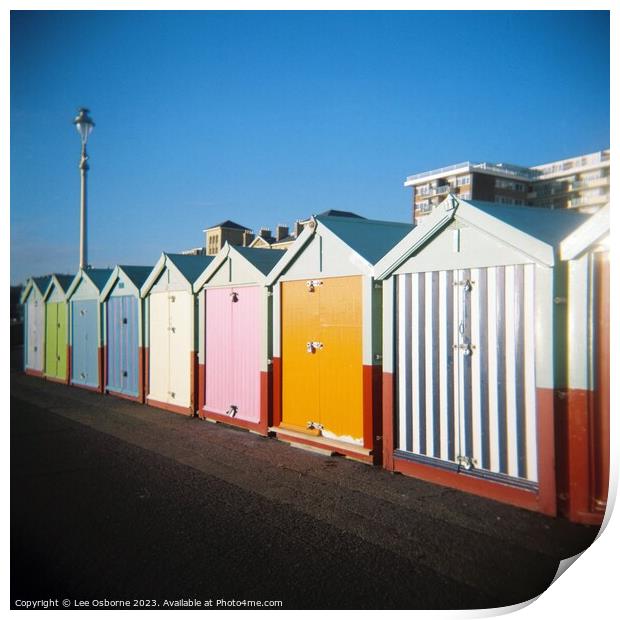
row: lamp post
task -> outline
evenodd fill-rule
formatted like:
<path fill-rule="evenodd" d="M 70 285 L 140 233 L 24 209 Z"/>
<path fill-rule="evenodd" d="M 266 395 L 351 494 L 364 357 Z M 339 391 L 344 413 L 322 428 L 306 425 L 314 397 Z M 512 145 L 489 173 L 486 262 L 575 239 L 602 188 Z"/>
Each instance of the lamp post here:
<path fill-rule="evenodd" d="M 86 147 L 87 140 L 95 125 L 93 121 L 89 116 L 89 110 L 85 108 L 80 108 L 76 117 L 73 122 L 81 138 L 81 156 L 79 165 L 81 180 L 81 200 L 80 223 L 80 269 L 84 269 L 88 267 L 87 252 L 87 221 L 86 204 L 87 200 L 86 185 L 87 172 L 89 168 Z"/>

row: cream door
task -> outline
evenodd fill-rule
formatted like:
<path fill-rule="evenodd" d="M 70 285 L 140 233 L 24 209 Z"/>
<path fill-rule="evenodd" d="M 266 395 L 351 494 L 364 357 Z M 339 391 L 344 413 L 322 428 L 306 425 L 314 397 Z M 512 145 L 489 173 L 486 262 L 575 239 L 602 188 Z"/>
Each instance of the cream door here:
<path fill-rule="evenodd" d="M 150 295 L 149 326 L 149 398 L 165 403 L 169 401 L 170 345 L 170 322 L 168 292 L 158 292 Z"/>
<path fill-rule="evenodd" d="M 170 340 L 169 403 L 183 407 L 191 407 L 191 372 L 192 368 L 191 359 L 193 347 L 194 298 L 189 292 L 169 292 Z"/>

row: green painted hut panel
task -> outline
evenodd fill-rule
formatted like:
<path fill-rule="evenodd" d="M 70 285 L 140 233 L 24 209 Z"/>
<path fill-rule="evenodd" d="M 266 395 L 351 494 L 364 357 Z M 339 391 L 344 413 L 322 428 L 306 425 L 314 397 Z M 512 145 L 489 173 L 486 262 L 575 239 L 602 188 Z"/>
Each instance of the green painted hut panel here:
<path fill-rule="evenodd" d="M 66 379 L 67 369 L 67 306 L 66 302 L 51 303 L 46 304 L 46 341 L 45 364 L 45 374 L 50 377 L 61 379 Z"/>

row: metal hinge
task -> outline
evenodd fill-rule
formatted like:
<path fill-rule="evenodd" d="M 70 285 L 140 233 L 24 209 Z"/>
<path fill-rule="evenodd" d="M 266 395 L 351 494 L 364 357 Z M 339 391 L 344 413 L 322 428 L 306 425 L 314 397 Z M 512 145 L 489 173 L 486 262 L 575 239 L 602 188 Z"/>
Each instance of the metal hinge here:
<path fill-rule="evenodd" d="M 472 290 L 473 286 L 471 285 L 475 284 L 475 280 L 468 280 L 455 281 L 452 286 L 464 286 L 464 290 L 468 292 Z"/>
<path fill-rule="evenodd" d="M 458 455 L 455 460 L 463 469 L 467 470 L 471 470 L 477 465 L 477 461 L 473 458 L 468 456 L 462 455 Z"/>

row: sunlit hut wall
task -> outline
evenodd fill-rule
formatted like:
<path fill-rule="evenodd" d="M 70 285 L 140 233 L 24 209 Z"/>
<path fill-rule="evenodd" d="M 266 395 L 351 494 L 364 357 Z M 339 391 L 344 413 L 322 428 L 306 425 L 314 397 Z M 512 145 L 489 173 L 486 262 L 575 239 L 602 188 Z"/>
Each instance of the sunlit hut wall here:
<path fill-rule="evenodd" d="M 25 353 L 24 368 L 26 373 L 37 376 L 41 376 L 43 372 L 44 360 L 44 326 L 45 314 L 43 297 L 50 280 L 50 276 L 29 277 L 20 301 L 24 306 L 24 349 Z"/>
<path fill-rule="evenodd" d="M 75 276 L 59 274 L 53 274 L 44 295 L 45 311 L 45 350 L 44 377 L 49 380 L 65 383 L 69 383 L 69 334 L 67 292 Z"/>
<path fill-rule="evenodd" d="M 145 371 L 146 389 L 146 402 L 153 406 L 192 416 L 197 409 L 197 373 L 198 323 L 197 301 L 191 286 L 214 258 L 209 256 L 170 254 L 163 253 L 141 288 L 140 293 L 145 300 L 146 330 Z"/>
<path fill-rule="evenodd" d="M 610 409 L 610 371 L 609 224 L 609 204 L 563 241 L 560 250 L 560 258 L 567 263 L 568 288 L 566 298 L 557 301 L 566 305 L 566 333 L 568 340 L 568 354 L 562 387 L 557 402 L 559 421 L 556 425 L 558 445 L 558 491 L 560 511 L 573 521 L 598 525 L 602 522 L 607 504 L 609 479 Z"/>
<path fill-rule="evenodd" d="M 376 276 L 383 280 L 384 460 L 385 468 L 552 515 L 556 513 L 556 464 L 554 430 L 560 369 L 565 366 L 567 354 L 563 305 L 556 303 L 565 296 L 565 270 L 557 255 L 561 240 L 581 225 L 588 216 L 574 212 L 461 200 L 451 195 L 411 233 L 376 265 Z"/>
<path fill-rule="evenodd" d="M 194 285 L 194 290 L 199 296 L 199 400 L 198 413 L 203 418 L 244 428 L 266 435 L 270 424 L 271 362 L 271 294 L 265 277 L 283 255 L 285 251 L 231 246 L 226 243 Z"/>
<path fill-rule="evenodd" d="M 368 463 L 381 461 L 380 419 L 381 375 L 381 292 L 373 277 L 373 263 L 412 229 L 410 224 L 368 220 L 351 213 L 343 216 L 320 215 L 313 219 L 270 273 L 267 282 L 273 286 L 273 364 L 274 388 L 273 428 L 278 438 L 294 445 L 308 446 L 330 453 L 336 453 Z"/>
<path fill-rule="evenodd" d="M 144 302 L 140 295 L 140 289 L 153 268 L 148 266 L 136 266 L 116 265 L 100 295 L 103 315 L 104 357 L 104 388 L 107 393 L 144 403 Z"/>
<path fill-rule="evenodd" d="M 102 269 L 88 268 L 79 270 L 67 292 L 67 298 L 69 305 L 69 344 L 70 384 L 95 391 L 103 391 L 103 326 L 99 299 L 100 293 L 111 273 L 112 269 Z"/>

